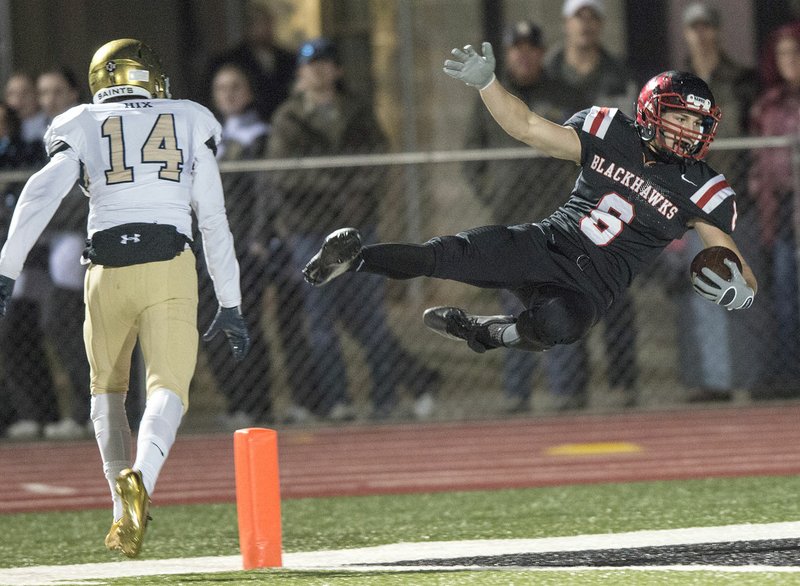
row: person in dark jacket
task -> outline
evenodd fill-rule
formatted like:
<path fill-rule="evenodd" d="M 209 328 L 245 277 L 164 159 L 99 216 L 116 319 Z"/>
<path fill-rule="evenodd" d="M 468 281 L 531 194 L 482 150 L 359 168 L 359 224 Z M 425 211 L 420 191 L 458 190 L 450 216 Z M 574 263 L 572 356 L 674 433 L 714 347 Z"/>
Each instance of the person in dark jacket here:
<path fill-rule="evenodd" d="M 353 417 L 347 386 L 346 368 L 335 327 L 338 322 L 353 335 L 364 350 L 372 379 L 371 399 L 374 418 L 383 418 L 392 415 L 398 402 L 397 387 L 403 383 L 415 396 L 414 409 L 418 418 L 431 415 L 438 372 L 425 366 L 403 348 L 388 324 L 385 305 L 386 290 L 383 279 L 366 276 L 358 279 L 341 281 L 339 295 L 322 294 L 314 289 L 304 295 L 305 310 L 311 333 L 312 355 L 307 363 L 320 370 L 319 396 L 312 402 L 314 414 L 334 419 Z M 370 104 L 360 97 L 346 91 L 342 82 L 343 73 L 337 48 L 330 40 L 319 38 L 303 44 L 299 51 L 296 91 L 275 113 L 268 148 L 269 157 L 280 158 L 365 154 L 387 151 L 387 142 Z M 373 167 L 346 167 L 288 171 L 273 176 L 274 184 L 282 196 L 280 222 L 287 233 L 296 270 L 301 269 L 324 235 L 346 220 L 365 227 L 365 239 L 376 239 L 380 212 L 380 199 L 385 190 L 385 169 Z M 372 308 L 368 315 L 361 314 L 367 297 Z"/>
<path fill-rule="evenodd" d="M 247 21 L 246 37 L 241 43 L 214 56 L 209 63 L 207 70 L 207 80 L 208 104 L 212 105 L 211 92 L 212 81 L 220 68 L 228 64 L 236 64 L 248 73 L 252 81 L 255 107 L 262 119 L 269 122 L 276 108 L 289 97 L 296 67 L 296 61 L 294 53 L 280 46 L 275 42 L 274 33 L 275 16 L 269 7 L 251 2 L 248 6 L 246 15 Z"/>

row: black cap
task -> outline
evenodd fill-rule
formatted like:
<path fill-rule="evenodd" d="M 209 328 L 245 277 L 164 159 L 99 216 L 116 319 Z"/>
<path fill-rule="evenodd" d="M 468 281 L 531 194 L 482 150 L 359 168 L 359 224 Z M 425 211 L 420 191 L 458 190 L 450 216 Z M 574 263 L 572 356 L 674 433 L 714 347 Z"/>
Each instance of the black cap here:
<path fill-rule="evenodd" d="M 528 43 L 536 47 L 544 47 L 543 43 L 542 32 L 539 26 L 530 21 L 520 21 L 511 26 L 505 33 L 504 38 L 504 45 L 511 46 L 521 42 Z"/>
<path fill-rule="evenodd" d="M 299 66 L 313 61 L 322 60 L 329 60 L 339 64 L 339 54 L 336 45 L 331 41 L 323 37 L 321 37 L 304 42 L 299 49 L 297 61 Z"/>

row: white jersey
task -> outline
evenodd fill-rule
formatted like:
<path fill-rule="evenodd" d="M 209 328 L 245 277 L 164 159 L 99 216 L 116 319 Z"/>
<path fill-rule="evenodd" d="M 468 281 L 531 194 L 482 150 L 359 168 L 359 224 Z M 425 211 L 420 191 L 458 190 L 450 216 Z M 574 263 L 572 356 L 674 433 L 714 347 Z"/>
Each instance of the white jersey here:
<path fill-rule="evenodd" d="M 226 307 L 240 305 L 239 272 L 227 219 L 218 168 L 213 150 L 220 139 L 221 126 L 207 108 L 188 100 L 156 99 L 135 99 L 115 103 L 80 105 L 55 118 L 45 136 L 45 146 L 51 159 L 47 166 L 31 178 L 22 193 L 12 220 L 8 240 L 0 256 L 0 274 L 16 278 L 29 251 L 55 212 L 59 203 L 78 179 L 89 198 L 88 235 L 123 224 L 136 222 L 174 225 L 182 234 L 191 237 L 191 210 L 195 212 L 203 238 L 206 257 L 219 302 Z"/>

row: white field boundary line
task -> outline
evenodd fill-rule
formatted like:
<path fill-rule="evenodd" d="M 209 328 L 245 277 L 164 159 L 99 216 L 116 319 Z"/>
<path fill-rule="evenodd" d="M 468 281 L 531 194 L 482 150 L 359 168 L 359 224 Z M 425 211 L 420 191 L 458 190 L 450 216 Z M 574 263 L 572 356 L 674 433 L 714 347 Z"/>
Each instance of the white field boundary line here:
<path fill-rule="evenodd" d="M 423 570 L 450 571 L 460 570 L 529 571 L 691 571 L 800 573 L 800 567 L 761 566 L 671 565 L 666 566 L 554 567 L 414 566 L 390 564 L 417 559 L 446 559 L 466 557 L 628 548 L 762 540 L 771 540 L 800 538 L 800 522 L 746 524 L 712 527 L 571 536 L 533 539 L 479 540 L 387 544 L 373 547 L 283 554 L 283 569 L 302 571 L 332 570 L 365 572 L 382 571 L 410 572 Z M 137 561 L 127 560 L 117 562 L 0 569 L 0 584 L 7 586 L 46 586 L 87 584 L 86 580 L 97 580 L 141 576 L 230 572 L 242 570 L 241 556 L 236 555 Z"/>

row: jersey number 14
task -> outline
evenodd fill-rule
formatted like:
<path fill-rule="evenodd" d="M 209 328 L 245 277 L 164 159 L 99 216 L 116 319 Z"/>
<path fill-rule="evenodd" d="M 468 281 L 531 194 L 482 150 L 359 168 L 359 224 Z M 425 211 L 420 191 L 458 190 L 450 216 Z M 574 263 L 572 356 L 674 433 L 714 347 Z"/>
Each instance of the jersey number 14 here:
<path fill-rule="evenodd" d="M 160 164 L 161 168 L 158 173 L 158 178 L 179 183 L 184 161 L 182 150 L 178 147 L 175 126 L 175 122 L 173 114 L 164 113 L 159 115 L 148 136 L 141 148 L 141 162 Z M 134 182 L 134 167 L 127 165 L 125 137 L 123 129 L 123 119 L 119 116 L 111 116 L 104 121 L 101 127 L 103 137 L 109 140 L 109 152 L 110 168 L 105 171 L 107 185 Z"/>

